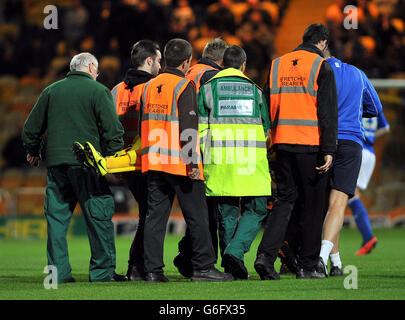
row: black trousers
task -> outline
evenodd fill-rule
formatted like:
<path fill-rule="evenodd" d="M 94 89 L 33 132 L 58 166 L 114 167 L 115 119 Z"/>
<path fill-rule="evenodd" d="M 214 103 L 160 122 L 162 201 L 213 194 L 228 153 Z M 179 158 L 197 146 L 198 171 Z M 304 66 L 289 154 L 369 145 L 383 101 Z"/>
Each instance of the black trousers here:
<path fill-rule="evenodd" d="M 218 208 L 216 202 L 216 197 L 207 197 L 208 217 L 209 231 L 211 240 L 215 254 L 216 261 L 218 258 Z M 189 227 L 187 227 L 185 234 L 178 244 L 179 251 L 187 260 L 191 260 L 192 255 L 191 236 Z"/>
<path fill-rule="evenodd" d="M 164 239 L 166 232 L 166 227 L 171 209 L 171 198 L 176 194 L 185 220 L 190 232 L 192 255 L 191 261 L 194 269 L 205 269 L 213 265 L 216 261 L 215 254 L 210 237 L 208 222 L 208 211 L 205 193 L 205 185 L 203 181 L 199 180 L 194 181 L 187 177 L 168 174 L 161 172 L 150 171 L 147 176 L 148 206 L 144 229 L 144 244 L 145 272 L 162 272 L 164 265 L 163 259 Z"/>
<path fill-rule="evenodd" d="M 278 150 L 276 154 L 276 164 L 274 168 L 275 179 L 277 186 L 277 196 L 271 213 L 266 222 L 264 233 L 258 249 L 258 253 L 263 253 L 267 255 L 273 263 L 276 260 L 278 251 L 281 246 L 284 239 L 292 211 L 299 197 L 295 214 L 297 230 L 299 236 L 298 243 L 300 244 L 298 264 L 306 270 L 312 270 L 317 265 L 320 251 L 326 192 L 329 179 L 329 174 L 319 174 L 315 168 L 324 163 L 323 157 L 316 153 L 296 153 Z"/>
<path fill-rule="evenodd" d="M 136 266 L 139 271 L 143 272 L 144 268 L 144 247 L 143 243 L 144 239 L 144 230 L 145 220 L 147 212 L 147 186 L 146 175 L 139 172 L 131 173 L 133 172 L 123 174 L 123 178 L 138 204 L 139 212 L 139 219 L 137 229 L 132 243 L 130 248 L 128 266 Z"/>

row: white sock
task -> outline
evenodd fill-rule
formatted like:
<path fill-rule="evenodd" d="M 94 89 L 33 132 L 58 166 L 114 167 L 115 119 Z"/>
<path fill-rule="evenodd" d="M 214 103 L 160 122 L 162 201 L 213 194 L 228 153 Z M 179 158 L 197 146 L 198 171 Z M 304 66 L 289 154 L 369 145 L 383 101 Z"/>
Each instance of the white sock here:
<path fill-rule="evenodd" d="M 320 256 L 323 260 L 326 266 L 327 266 L 330 253 L 332 250 L 334 245 L 333 242 L 326 240 L 322 240 L 321 245 Z"/>
<path fill-rule="evenodd" d="M 338 252 L 334 254 L 330 254 L 330 257 L 332 266 L 336 266 L 337 267 L 342 268 L 342 263 L 341 261 L 339 252 Z"/>

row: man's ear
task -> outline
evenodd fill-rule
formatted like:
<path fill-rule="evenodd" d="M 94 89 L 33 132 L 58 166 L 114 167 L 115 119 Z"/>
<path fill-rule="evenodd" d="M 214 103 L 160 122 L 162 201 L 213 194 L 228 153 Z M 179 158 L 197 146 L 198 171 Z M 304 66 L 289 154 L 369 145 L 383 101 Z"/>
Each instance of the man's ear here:
<path fill-rule="evenodd" d="M 151 66 L 152 64 L 153 66 L 153 61 L 152 57 L 147 57 L 146 60 L 147 65 Z"/>
<path fill-rule="evenodd" d="M 187 69 L 187 65 L 191 63 L 192 56 L 191 58 L 190 56 L 190 58 L 183 61 L 181 65 L 182 70 L 183 69 Z"/>
<path fill-rule="evenodd" d="M 240 69 L 243 73 L 244 72 L 246 68 L 246 61 L 244 61 L 241 66 Z"/>

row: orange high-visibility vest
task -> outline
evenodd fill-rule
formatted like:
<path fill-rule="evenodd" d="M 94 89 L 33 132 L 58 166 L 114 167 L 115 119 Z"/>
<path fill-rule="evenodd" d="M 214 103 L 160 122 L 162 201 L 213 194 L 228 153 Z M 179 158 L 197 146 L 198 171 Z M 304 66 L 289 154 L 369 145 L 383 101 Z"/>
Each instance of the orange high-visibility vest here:
<path fill-rule="evenodd" d="M 123 81 L 113 88 L 111 92 L 113 97 L 114 104 L 115 104 L 118 117 L 123 127 L 125 132 L 123 137 L 124 141 L 124 148 L 126 148 L 133 144 L 134 139 L 139 133 L 139 126 L 140 104 L 141 98 L 145 84 L 145 83 L 134 86 L 131 90 Z M 136 170 L 141 170 L 141 163 L 140 150 L 138 155 L 137 153 L 137 159 L 135 164 Z"/>
<path fill-rule="evenodd" d="M 177 175 L 187 176 L 187 165 L 180 156 L 181 149 L 179 124 L 178 99 L 191 81 L 182 77 L 168 73 L 163 73 L 146 83 L 142 99 L 141 114 L 142 119 L 141 126 L 141 161 L 143 173 L 152 170 Z M 199 157 L 198 166 L 202 175 L 203 171 L 198 141 L 196 144 L 196 151 Z M 195 138 L 199 141 L 197 130 Z"/>
<path fill-rule="evenodd" d="M 194 82 L 196 86 L 197 92 L 198 94 L 201 85 L 200 82 L 201 78 L 204 74 L 205 72 L 210 71 L 219 70 L 211 66 L 204 64 L 198 64 L 198 63 L 189 68 L 189 69 L 186 74 L 186 78 L 193 81 Z"/>
<path fill-rule="evenodd" d="M 296 50 L 276 59 L 272 63 L 269 81 L 270 87 L 270 112 L 272 124 L 271 136 L 273 144 L 281 143 L 290 144 L 313 145 L 320 145 L 320 130 L 318 125 L 317 106 L 317 94 L 318 88 L 317 81 L 321 65 L 324 59 L 317 54 L 302 50 Z"/>

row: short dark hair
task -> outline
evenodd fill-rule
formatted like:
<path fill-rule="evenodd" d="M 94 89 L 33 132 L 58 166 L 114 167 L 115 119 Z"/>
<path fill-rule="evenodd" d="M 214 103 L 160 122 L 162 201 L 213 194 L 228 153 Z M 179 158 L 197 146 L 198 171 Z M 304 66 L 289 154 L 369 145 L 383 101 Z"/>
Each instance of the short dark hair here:
<path fill-rule="evenodd" d="M 155 59 L 160 48 L 158 44 L 150 40 L 140 40 L 134 44 L 131 50 L 131 60 L 134 67 L 137 68 L 143 65 L 145 60 L 149 57 L 151 57 Z"/>
<path fill-rule="evenodd" d="M 226 49 L 224 53 L 223 60 L 224 68 L 228 68 L 233 67 L 231 68 L 239 69 L 243 63 L 244 62 L 246 62 L 247 58 L 247 56 L 244 50 L 244 49 L 237 45 L 232 45 Z"/>
<path fill-rule="evenodd" d="M 303 42 L 304 42 L 316 45 L 317 44 L 321 41 L 325 40 L 329 41 L 329 31 L 325 25 L 319 23 L 317 24 L 312 24 L 305 29 L 303 36 Z"/>
<path fill-rule="evenodd" d="M 175 68 L 179 66 L 186 60 L 190 59 L 192 52 L 192 48 L 191 44 L 187 41 L 179 38 L 171 39 L 165 46 L 164 51 L 164 58 L 166 66 Z"/>
<path fill-rule="evenodd" d="M 204 49 L 202 54 L 202 58 L 211 59 L 209 60 L 217 61 L 222 60 L 225 51 L 228 47 L 227 43 L 222 39 L 220 38 L 216 38 L 211 41 L 207 43 Z"/>

